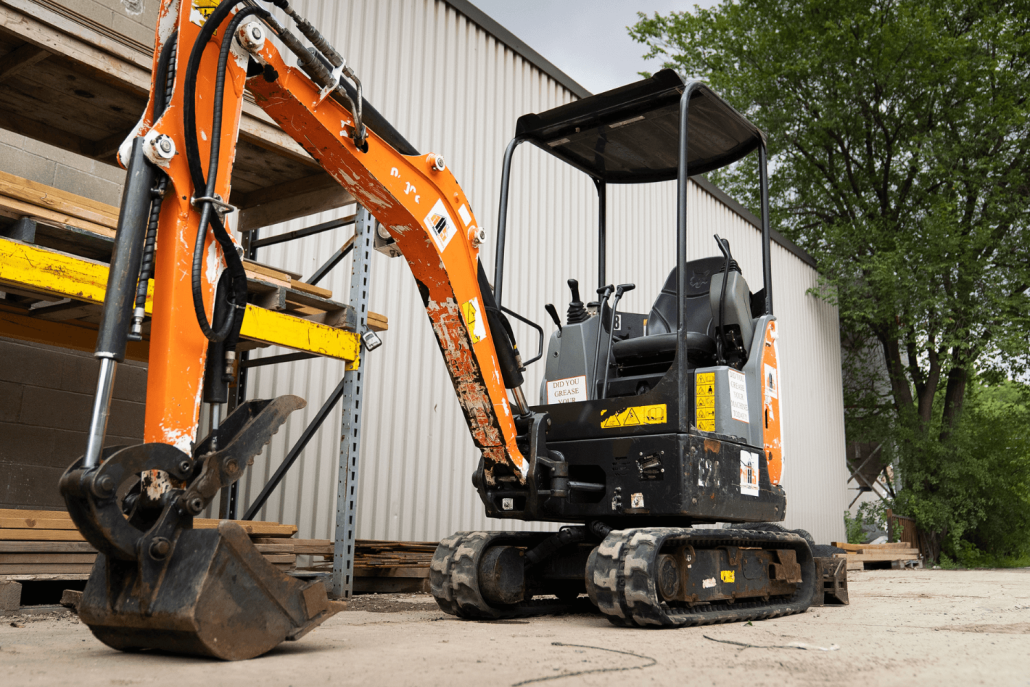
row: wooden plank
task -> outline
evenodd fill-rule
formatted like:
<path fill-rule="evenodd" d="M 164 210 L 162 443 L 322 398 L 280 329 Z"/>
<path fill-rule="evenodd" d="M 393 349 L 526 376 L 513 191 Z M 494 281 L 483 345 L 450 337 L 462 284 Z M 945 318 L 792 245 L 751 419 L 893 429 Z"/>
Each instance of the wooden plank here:
<path fill-rule="evenodd" d="M 882 553 L 874 553 L 864 554 L 850 553 L 846 555 L 849 562 L 853 561 L 866 562 L 883 562 L 909 560 L 918 560 L 918 554 L 880 552 Z"/>
<path fill-rule="evenodd" d="M 370 330 L 378 332 L 386 331 L 388 328 L 388 316 L 369 311 L 367 317 L 367 323 Z"/>
<path fill-rule="evenodd" d="M 291 286 L 293 289 L 329 300 L 332 298 L 332 291 L 321 287 L 297 280 L 293 280 Z"/>
<path fill-rule="evenodd" d="M 21 582 L 24 581 L 66 581 L 73 580 L 82 581 L 87 580 L 90 576 L 88 572 L 84 573 L 30 574 L 10 574 L 0 575 L 0 580 L 15 581 Z"/>
<path fill-rule="evenodd" d="M 28 217 L 52 223 L 68 225 L 80 229 L 111 238 L 114 238 L 114 230 L 99 224 L 53 210 L 49 208 L 3 194 L 0 194 L 0 215 L 12 219 L 19 219 L 23 217 Z M 4 119 L 0 116 L 0 127 Z"/>
<path fill-rule="evenodd" d="M 917 548 L 899 548 L 901 547 L 889 549 L 867 548 L 859 550 L 857 554 L 873 555 L 884 554 L 906 554 L 916 556 L 920 553 Z"/>
<path fill-rule="evenodd" d="M 94 564 L 97 553 L 68 554 L 62 553 L 11 553 L 9 554 L 0 554 L 0 565 L 22 565 L 27 566 L 41 564 Z"/>
<path fill-rule="evenodd" d="M 0 336 L 33 343 L 49 345 L 92 353 L 95 349 L 97 338 L 97 326 L 87 326 L 80 323 L 54 322 L 9 312 L 0 312 Z M 136 342 L 130 341 L 127 346 L 126 357 L 132 360 L 146 362 L 149 357 L 149 341 Z"/>
<path fill-rule="evenodd" d="M 240 526 L 249 534 L 253 536 L 270 537 L 292 537 L 297 531 L 297 526 L 264 521 L 232 521 Z M 212 529 L 217 527 L 221 521 L 217 519 L 194 519 L 194 529 Z"/>
<path fill-rule="evenodd" d="M 35 541 L 0 541 L 0 553 L 49 553 L 62 554 L 95 553 L 96 549 L 89 542 L 57 542 Z"/>
<path fill-rule="evenodd" d="M 42 208 L 112 230 L 116 229 L 119 212 L 118 208 L 11 174 L 0 171 L 0 195 L 23 201 Z"/>
<path fill-rule="evenodd" d="M 833 546 L 848 551 L 852 551 L 856 552 L 863 549 L 875 550 L 882 549 L 891 550 L 899 548 L 910 548 L 909 544 L 905 542 L 895 542 L 879 544 L 854 544 L 839 542 L 832 542 Z"/>
<path fill-rule="evenodd" d="M 0 59 L 0 82 L 34 65 L 50 56 L 49 52 L 32 44 L 26 43 L 13 50 Z"/>
<path fill-rule="evenodd" d="M 28 565 L 17 564 L 13 565 L 0 564 L 0 575 L 27 575 L 70 573 L 87 574 L 91 572 L 92 568 L 92 564 L 50 564 Z"/>
<path fill-rule="evenodd" d="M 244 259 L 243 262 L 245 270 L 249 276 L 253 274 L 255 279 L 259 279 L 263 276 L 269 278 L 265 280 L 276 285 L 290 287 L 292 280 L 292 275 L 284 271 L 276 269 L 270 266 L 250 260 Z"/>
<path fill-rule="evenodd" d="M 84 537 L 76 530 L 46 530 L 24 529 L 0 529 L 0 541 L 85 541 Z"/>
<path fill-rule="evenodd" d="M 256 549 L 263 554 L 295 554 L 293 545 L 290 542 L 294 540 L 287 540 L 283 543 L 267 544 L 256 544 Z M 283 540 L 273 538 L 264 540 L 277 542 Z"/>
<path fill-rule="evenodd" d="M 44 510 L 22 509 L 0 509 L 0 518 L 27 518 L 50 519 L 59 519 L 70 520 L 70 516 L 66 510 Z"/>
<path fill-rule="evenodd" d="M 282 564 L 295 565 L 296 561 L 296 555 L 290 554 L 266 554 L 265 559 L 269 562 L 275 564 Z"/>
<path fill-rule="evenodd" d="M 20 518 L 0 517 L 0 529 L 37 529 L 52 530 L 75 529 L 75 525 L 70 518 L 66 519 L 50 519 Z"/>
<path fill-rule="evenodd" d="M 333 543 L 331 540 L 319 539 L 291 539 L 289 542 L 290 550 L 294 553 L 302 555 L 333 555 Z M 264 546 L 275 546 L 279 544 L 279 540 L 258 537 L 254 537 L 253 540 L 260 550 Z"/>

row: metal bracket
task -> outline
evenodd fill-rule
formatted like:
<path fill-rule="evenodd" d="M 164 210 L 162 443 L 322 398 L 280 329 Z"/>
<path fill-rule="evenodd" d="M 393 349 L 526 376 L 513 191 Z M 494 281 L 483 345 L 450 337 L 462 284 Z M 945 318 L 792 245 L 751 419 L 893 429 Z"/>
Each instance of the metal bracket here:
<path fill-rule="evenodd" d="M 235 212 L 237 208 L 223 201 L 221 197 L 216 194 L 215 196 L 202 196 L 192 198 L 190 202 L 193 207 L 198 208 L 203 203 L 209 203 L 213 206 L 216 213 L 222 218 L 229 214 Z"/>

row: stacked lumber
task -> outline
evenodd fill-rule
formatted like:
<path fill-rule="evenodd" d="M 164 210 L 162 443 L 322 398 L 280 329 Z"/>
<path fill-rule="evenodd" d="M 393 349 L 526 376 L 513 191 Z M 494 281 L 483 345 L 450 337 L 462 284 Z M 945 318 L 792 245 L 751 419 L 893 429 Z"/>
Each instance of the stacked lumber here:
<path fill-rule="evenodd" d="M 836 554 L 837 557 L 847 558 L 848 570 L 862 570 L 866 568 L 866 564 L 875 564 L 869 567 L 884 567 L 876 564 L 891 564 L 891 567 L 903 567 L 914 564 L 921 568 L 921 558 L 919 550 L 906 542 L 901 542 L 878 544 L 853 544 L 837 542 L 832 545 L 845 550 L 846 554 Z"/>
<path fill-rule="evenodd" d="M 110 261 L 117 224 L 119 208 L 0 171 L 0 236 L 5 236 L 9 223 L 26 217 L 35 223 L 35 237 L 19 239 L 48 249 L 76 257 L 102 262 Z M 349 311 L 346 305 L 332 300 L 332 290 L 305 283 L 301 275 L 245 259 L 244 263 L 249 292 L 258 306 L 334 327 L 344 327 Z M 54 306 L 48 309 L 32 309 L 30 301 L 20 301 L 27 316 L 55 319 L 78 326 L 95 327 L 99 321 L 100 304 L 64 298 L 58 295 L 20 287 L 15 283 L 4 283 L 0 290 Z M 376 332 L 388 329 L 387 316 L 368 312 L 368 327 Z M 243 348 L 264 347 L 256 342 L 248 342 Z"/>
<path fill-rule="evenodd" d="M 354 591 L 368 593 L 408 593 L 428 590 L 430 564 L 437 547 L 436 542 L 421 542 L 366 540 L 358 539 L 355 544 L 354 571 Z M 293 546 L 292 551 L 298 555 L 309 555 L 321 557 L 322 561 L 299 571 L 303 572 L 324 573 L 332 571 L 333 545 L 332 540 L 308 540 L 292 539 L 286 541 Z M 272 540 L 255 538 L 255 543 L 260 550 L 273 544 Z"/>
<path fill-rule="evenodd" d="M 85 579 L 91 570 L 97 553 L 76 528 L 67 512 L 61 511 L 0 509 L 0 578 L 11 577 L 22 580 L 31 579 Z M 238 524 L 246 530 L 253 540 L 288 542 L 297 532 L 296 526 L 271 522 L 239 521 Z M 293 547 L 280 544 L 266 544 L 258 547 L 268 561 L 283 569 L 292 569 L 297 562 Z M 212 529 L 221 521 L 213 519 L 194 519 L 195 529 Z"/>

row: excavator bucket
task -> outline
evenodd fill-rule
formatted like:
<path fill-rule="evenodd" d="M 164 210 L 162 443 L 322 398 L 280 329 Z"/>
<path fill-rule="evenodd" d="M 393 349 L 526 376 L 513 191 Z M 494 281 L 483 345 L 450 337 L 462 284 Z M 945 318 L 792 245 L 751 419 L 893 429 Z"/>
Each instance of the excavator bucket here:
<path fill-rule="evenodd" d="M 344 607 L 343 603 L 330 601 L 321 581 L 302 581 L 285 575 L 259 553 L 244 530 L 234 522 L 223 521 L 217 529 L 182 531 L 160 585 L 146 598 L 136 564 L 99 555 L 78 608 L 80 618 L 100 641 L 115 649 L 126 651 L 149 649 L 230 660 L 250 659 L 267 652 L 285 640 L 296 640 Z"/>
<path fill-rule="evenodd" d="M 216 529 L 193 529 L 193 520 L 221 489 L 236 480 L 292 412 L 304 406 L 304 400 L 293 396 L 243 402 L 213 433 L 199 443 L 192 457 L 171 445 L 156 443 L 106 449 L 99 465 L 86 467 L 81 458 L 63 475 L 60 487 L 70 514 L 82 533 L 100 552 L 78 607 L 79 616 L 99 640 L 113 648 L 126 651 L 148 649 L 231 660 L 251 659 L 270 650 L 283 641 L 298 639 L 346 606 L 343 602 L 330 601 L 322 581 L 303 581 L 286 575 L 265 559 L 239 524 L 223 520 Z M 166 486 L 153 495 L 140 476 L 158 475 L 157 483 Z"/>

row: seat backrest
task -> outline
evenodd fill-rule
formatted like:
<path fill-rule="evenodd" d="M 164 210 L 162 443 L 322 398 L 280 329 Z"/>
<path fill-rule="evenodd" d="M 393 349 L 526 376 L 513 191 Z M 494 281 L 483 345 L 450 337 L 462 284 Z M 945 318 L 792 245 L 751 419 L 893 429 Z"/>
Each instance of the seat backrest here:
<path fill-rule="evenodd" d="M 687 315 L 686 330 L 700 333 L 714 337 L 713 324 L 713 315 L 709 301 L 709 294 L 712 276 L 723 269 L 725 262 L 723 257 L 716 256 L 687 262 L 687 286 L 685 295 Z M 673 268 L 652 307 L 647 322 L 647 336 L 676 332 L 678 325 L 677 287 L 677 268 Z"/>

